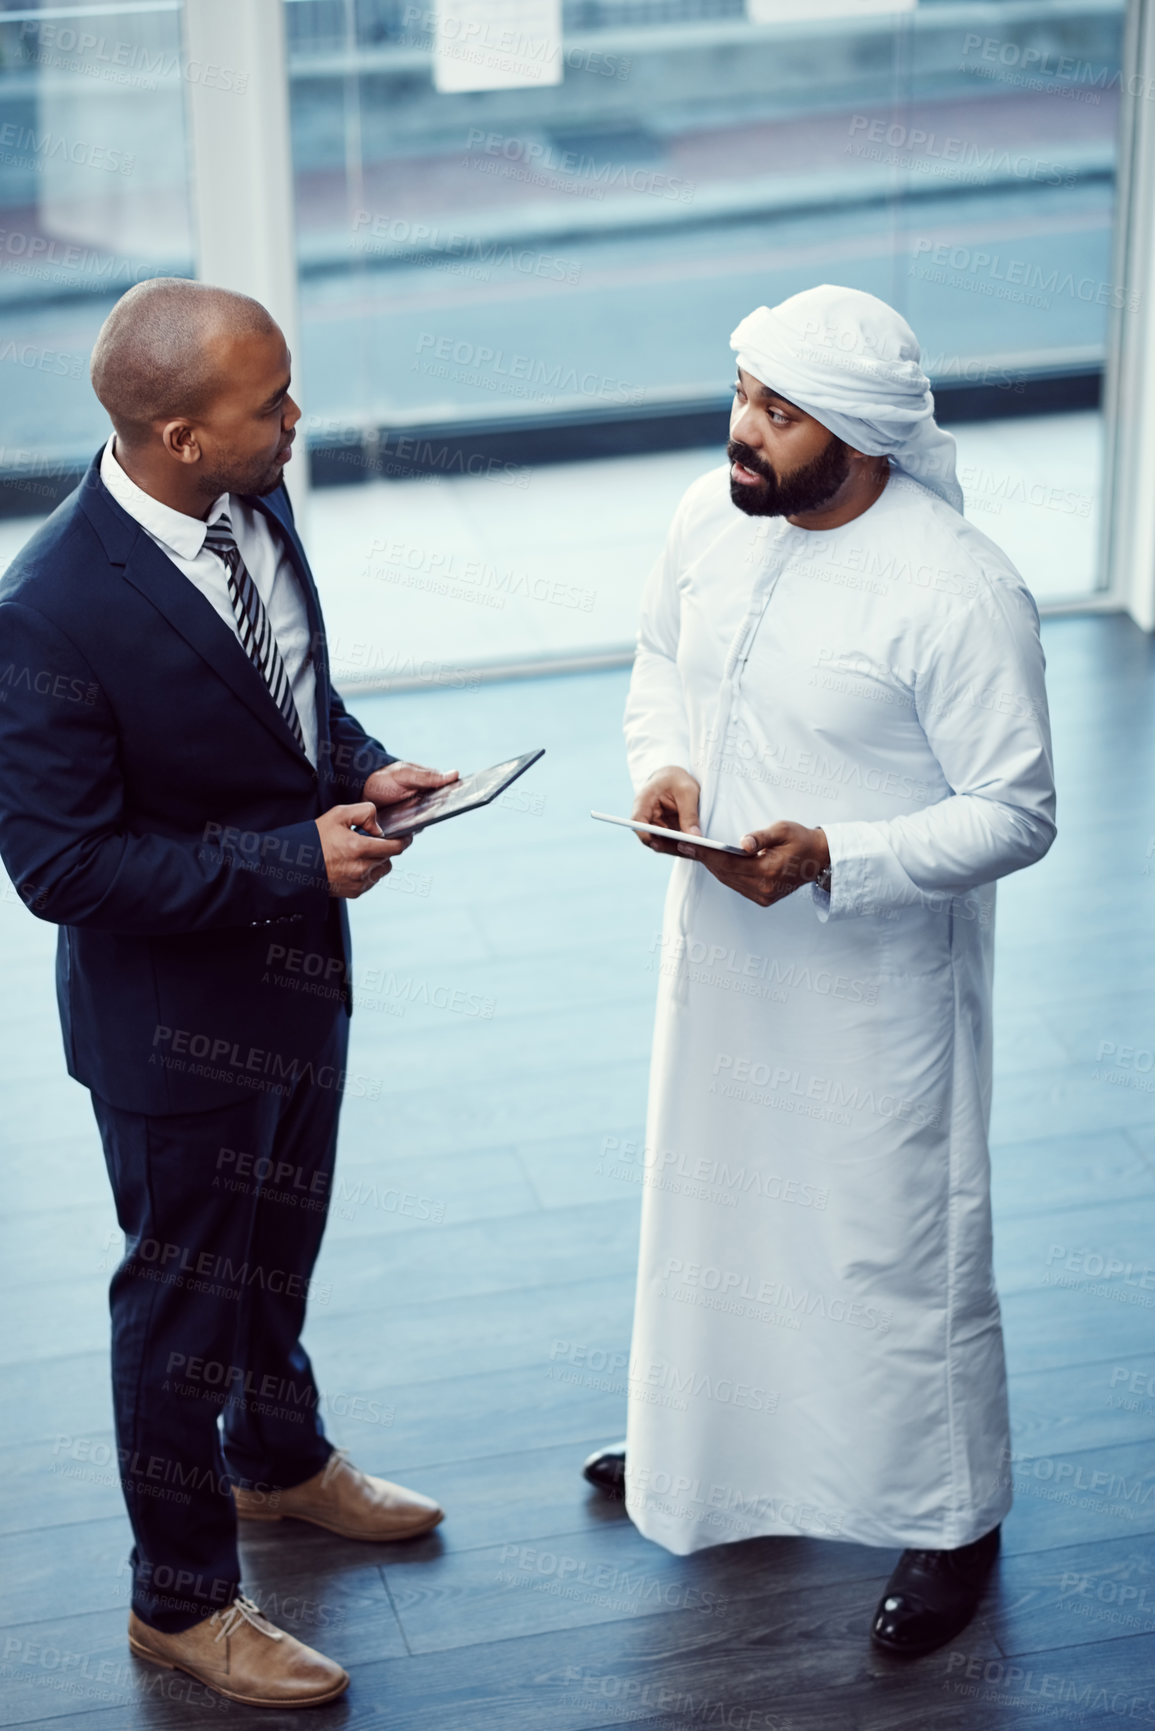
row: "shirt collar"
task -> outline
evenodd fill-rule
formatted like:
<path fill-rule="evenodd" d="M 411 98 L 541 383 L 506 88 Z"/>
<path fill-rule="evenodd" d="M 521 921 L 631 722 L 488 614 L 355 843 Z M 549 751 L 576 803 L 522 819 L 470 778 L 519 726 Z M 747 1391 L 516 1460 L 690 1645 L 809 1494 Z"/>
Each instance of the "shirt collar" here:
<path fill-rule="evenodd" d="M 101 480 L 118 504 L 151 535 L 164 544 L 169 551 L 190 562 L 196 559 L 203 547 L 208 526 L 229 510 L 229 494 L 223 494 L 215 501 L 206 518 L 195 518 L 176 510 L 153 497 L 133 482 L 116 459 L 113 449 L 115 434 L 108 439 L 102 455 L 100 469 Z"/>

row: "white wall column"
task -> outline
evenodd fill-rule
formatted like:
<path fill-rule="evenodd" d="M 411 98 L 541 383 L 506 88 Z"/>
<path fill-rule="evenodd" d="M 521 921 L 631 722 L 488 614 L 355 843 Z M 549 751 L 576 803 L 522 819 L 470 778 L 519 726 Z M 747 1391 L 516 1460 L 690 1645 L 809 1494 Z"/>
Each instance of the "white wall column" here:
<path fill-rule="evenodd" d="M 1122 304 L 1112 312 L 1104 395 L 1105 453 L 1101 558 L 1110 593 L 1146 631 L 1155 630 L 1155 0 L 1129 0 L 1123 59 L 1113 283 Z"/>
<path fill-rule="evenodd" d="M 300 402 L 300 328 L 293 212 L 293 185 L 283 0 L 186 0 L 182 10 L 188 126 L 190 141 L 194 241 L 198 279 L 251 295 L 267 307 L 282 328 L 294 357 L 295 394 Z M 286 474 L 298 514 L 306 502 L 308 489 L 303 436 Z"/>

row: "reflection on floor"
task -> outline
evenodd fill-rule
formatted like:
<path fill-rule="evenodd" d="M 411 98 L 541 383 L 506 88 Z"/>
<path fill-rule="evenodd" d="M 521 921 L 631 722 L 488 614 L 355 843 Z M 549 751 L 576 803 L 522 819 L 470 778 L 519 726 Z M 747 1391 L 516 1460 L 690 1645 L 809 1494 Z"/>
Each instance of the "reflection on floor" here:
<path fill-rule="evenodd" d="M 1000 889 L 994 1160 L 998 1255 L 1012 1377 L 1017 1494 L 996 1586 L 980 1618 L 953 1648 L 905 1669 L 871 1655 L 867 1621 L 894 1556 L 833 1543 L 758 1540 L 678 1559 L 641 1540 L 620 1508 L 589 1494 L 577 1474 L 585 1451 L 622 1433 L 638 1205 L 637 1166 L 613 1151 L 641 1134 L 663 866 L 585 813 L 627 799 L 618 730 L 624 672 L 365 698 L 362 715 L 394 748 L 423 761 L 470 766 L 542 743 L 548 754 L 502 805 L 429 832 L 390 880 L 354 908 L 358 997 L 337 1196 L 307 1331 L 334 1437 L 358 1462 L 439 1496 L 450 1512 L 443 1528 L 414 1546 L 371 1549 L 302 1527 L 271 1528 L 245 1541 L 246 1586 L 281 1622 L 351 1667 L 348 1702 L 284 1726 L 388 1726 L 391 1731 L 589 1731 L 643 1720 L 661 1730 L 716 1725 L 814 1731 L 978 1731 L 1047 1722 L 1108 1726 L 1145 1711 L 1155 1667 L 1155 1135 L 1151 1002 L 1155 987 L 1155 680 L 1149 641 L 1118 616 L 1054 620 L 1045 626 L 1061 788 L 1060 838 L 1045 862 Z M 105 1285 L 119 1245 L 86 1095 L 64 1076 L 52 994 L 52 935 L 7 892 L 0 905 L 7 975 L 0 1060 L 5 1207 L 0 1215 L 0 1278 L 8 1297 L 0 1358 L 0 1512 L 8 1562 L 0 1581 L 5 1723 L 76 1731 L 167 1731 L 206 1723 L 205 1698 L 170 1674 L 140 1670 L 125 1649 L 128 1544 L 110 1428 Z"/>

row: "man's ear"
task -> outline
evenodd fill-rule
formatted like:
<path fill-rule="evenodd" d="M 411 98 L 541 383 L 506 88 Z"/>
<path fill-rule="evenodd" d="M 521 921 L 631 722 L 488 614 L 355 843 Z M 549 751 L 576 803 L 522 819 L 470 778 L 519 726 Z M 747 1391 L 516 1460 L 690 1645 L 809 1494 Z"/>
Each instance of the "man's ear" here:
<path fill-rule="evenodd" d="M 201 459 L 202 453 L 195 429 L 191 424 L 183 420 L 175 420 L 166 424 L 161 431 L 161 442 L 170 456 L 182 463 L 195 463 Z"/>
<path fill-rule="evenodd" d="M 883 471 L 889 471 L 889 459 L 885 453 L 881 455 L 864 453 L 848 445 L 847 450 L 851 461 L 866 468 L 879 468 Z"/>

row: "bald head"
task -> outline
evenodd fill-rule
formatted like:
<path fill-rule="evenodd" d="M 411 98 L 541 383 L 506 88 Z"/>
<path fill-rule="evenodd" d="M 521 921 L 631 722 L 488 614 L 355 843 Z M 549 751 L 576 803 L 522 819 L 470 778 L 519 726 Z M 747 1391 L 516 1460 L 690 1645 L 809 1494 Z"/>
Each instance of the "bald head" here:
<path fill-rule="evenodd" d="M 251 337 L 268 337 L 277 327 L 266 309 L 253 298 L 208 285 L 179 278 L 157 278 L 135 285 L 114 306 L 99 333 L 91 359 L 91 382 L 117 433 L 118 441 L 128 449 L 140 448 L 154 436 L 158 425 L 177 417 L 197 418 L 204 414 L 229 379 L 235 347 Z"/>
<path fill-rule="evenodd" d="M 222 493 L 263 496 L 280 487 L 301 412 L 291 396 L 291 359 L 283 333 L 264 307 L 250 297 L 184 279 L 158 278 L 136 285 L 116 303 L 98 335 L 91 361 L 92 383 L 116 430 L 114 457 L 143 491 L 187 514 L 203 516 Z"/>

